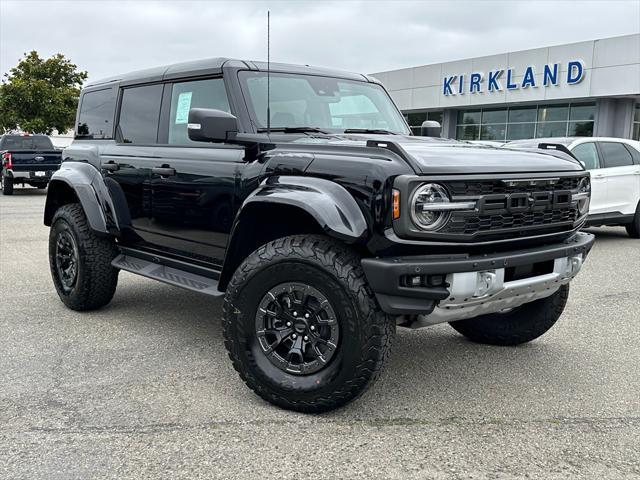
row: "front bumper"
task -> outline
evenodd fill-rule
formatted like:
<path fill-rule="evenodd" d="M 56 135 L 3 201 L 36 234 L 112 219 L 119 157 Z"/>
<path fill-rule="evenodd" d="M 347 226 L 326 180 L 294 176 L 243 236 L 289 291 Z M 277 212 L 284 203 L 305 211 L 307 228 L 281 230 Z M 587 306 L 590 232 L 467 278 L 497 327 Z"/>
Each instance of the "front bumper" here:
<path fill-rule="evenodd" d="M 570 282 L 578 273 L 595 240 L 594 235 L 580 232 L 564 242 L 515 251 L 473 256 L 464 254 L 379 258 L 366 258 L 361 261 L 367 280 L 384 312 L 394 315 L 422 315 L 415 326 L 423 326 L 469 318 L 518 306 L 551 295 L 561 286 Z M 444 276 L 444 283 L 439 286 L 407 286 L 404 279 L 419 276 L 430 278 L 434 276 Z M 515 280 L 512 273 L 520 267 L 526 269 L 531 265 L 531 273 Z M 543 265 L 547 270 L 535 274 L 538 267 Z"/>

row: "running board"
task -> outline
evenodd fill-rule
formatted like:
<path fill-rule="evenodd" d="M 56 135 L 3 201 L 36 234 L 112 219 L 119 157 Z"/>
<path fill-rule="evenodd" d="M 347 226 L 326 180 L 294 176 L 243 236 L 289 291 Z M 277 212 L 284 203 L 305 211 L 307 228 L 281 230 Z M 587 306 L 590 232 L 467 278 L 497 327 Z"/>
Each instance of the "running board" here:
<path fill-rule="evenodd" d="M 218 280 L 160 264 L 133 256 L 124 254 L 119 254 L 112 262 L 112 266 L 119 269 L 160 281 L 165 283 L 212 296 L 221 296 L 224 292 L 218 291 Z"/>

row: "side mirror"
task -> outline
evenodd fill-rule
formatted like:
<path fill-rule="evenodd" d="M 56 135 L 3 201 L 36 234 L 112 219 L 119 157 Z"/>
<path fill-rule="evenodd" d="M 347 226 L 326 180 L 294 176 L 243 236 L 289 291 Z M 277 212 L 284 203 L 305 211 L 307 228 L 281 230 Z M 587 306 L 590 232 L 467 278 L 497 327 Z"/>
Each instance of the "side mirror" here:
<path fill-rule="evenodd" d="M 421 128 L 421 136 L 430 137 L 441 137 L 441 126 L 439 122 L 426 120 L 422 123 Z"/>
<path fill-rule="evenodd" d="M 193 108 L 189 110 L 187 130 L 189 139 L 194 141 L 209 142 L 225 142 L 234 138 L 238 132 L 238 122 L 236 117 L 229 113 L 220 110 L 201 108 Z"/>

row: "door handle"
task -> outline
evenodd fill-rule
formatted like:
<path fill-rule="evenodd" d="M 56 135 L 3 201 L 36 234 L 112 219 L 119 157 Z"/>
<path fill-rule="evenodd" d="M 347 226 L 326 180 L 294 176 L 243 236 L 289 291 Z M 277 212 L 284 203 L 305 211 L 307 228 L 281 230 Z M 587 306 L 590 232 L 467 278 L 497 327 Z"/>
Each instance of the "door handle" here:
<path fill-rule="evenodd" d="M 119 170 L 119 164 L 112 162 L 114 161 L 108 161 L 110 162 L 104 163 L 102 165 L 102 169 L 112 172 Z"/>
<path fill-rule="evenodd" d="M 162 166 L 160 167 L 153 167 L 152 169 L 152 173 L 157 174 L 164 177 L 176 175 L 176 171 L 174 168 L 167 166 Z"/>
<path fill-rule="evenodd" d="M 604 178 L 604 175 L 603 174 L 598 174 L 600 175 L 595 175 L 592 177 L 596 179 L 600 179 Z"/>

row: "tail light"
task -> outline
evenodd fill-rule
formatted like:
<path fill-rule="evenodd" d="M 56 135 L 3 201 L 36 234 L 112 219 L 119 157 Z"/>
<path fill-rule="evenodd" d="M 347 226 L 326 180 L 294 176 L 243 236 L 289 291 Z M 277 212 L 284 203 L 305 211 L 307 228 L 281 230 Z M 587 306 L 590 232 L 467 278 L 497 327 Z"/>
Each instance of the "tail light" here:
<path fill-rule="evenodd" d="M 12 164 L 12 157 L 10 152 L 6 152 L 2 154 L 2 166 L 7 169 L 12 169 L 13 165 Z"/>

